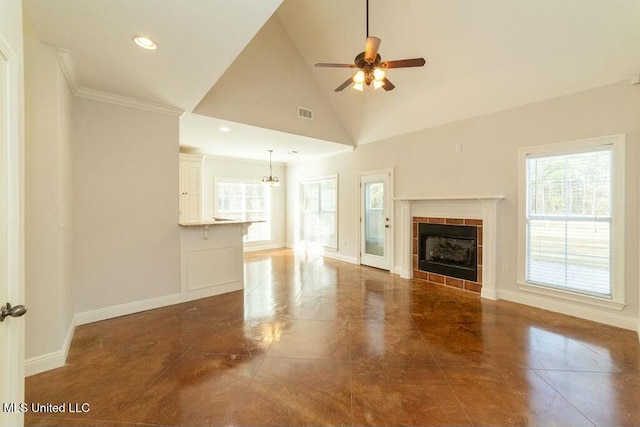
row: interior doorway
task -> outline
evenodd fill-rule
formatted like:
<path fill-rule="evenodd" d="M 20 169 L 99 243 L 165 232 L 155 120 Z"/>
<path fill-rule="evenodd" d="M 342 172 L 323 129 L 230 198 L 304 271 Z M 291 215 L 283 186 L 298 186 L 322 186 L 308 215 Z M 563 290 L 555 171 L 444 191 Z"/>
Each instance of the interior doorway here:
<path fill-rule="evenodd" d="M 14 318 L 25 313 L 19 307 L 10 308 L 24 302 L 23 264 L 22 199 L 22 137 L 23 110 L 20 99 L 20 59 L 17 48 L 23 46 L 12 46 L 3 35 L 5 28 L 0 27 L 0 305 L 4 319 L 0 324 L 0 402 L 3 406 L 0 412 L 0 425 L 22 426 L 24 407 L 20 406 L 24 399 L 24 319 Z"/>

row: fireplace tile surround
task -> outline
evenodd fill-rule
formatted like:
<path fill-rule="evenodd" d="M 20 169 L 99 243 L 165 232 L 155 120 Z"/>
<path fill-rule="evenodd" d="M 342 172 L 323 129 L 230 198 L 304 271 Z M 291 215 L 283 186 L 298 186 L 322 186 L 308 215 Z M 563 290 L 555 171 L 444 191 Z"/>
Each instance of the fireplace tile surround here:
<path fill-rule="evenodd" d="M 412 263 L 413 277 L 431 282 L 454 287 L 478 293 L 480 293 L 482 288 L 482 239 L 483 222 L 481 219 L 461 218 L 421 217 L 412 217 Z M 418 258 L 419 236 L 419 223 L 472 226 L 477 228 L 477 237 L 476 241 L 477 247 L 477 265 L 478 277 L 476 281 L 471 281 L 462 279 L 420 270 L 418 266 L 419 262 Z"/>
<path fill-rule="evenodd" d="M 505 197 L 501 195 L 481 195 L 479 196 L 444 196 L 410 197 L 395 197 L 400 229 L 400 246 L 401 244 L 399 275 L 404 278 L 414 278 L 480 293 L 481 297 L 494 300 L 498 299 L 498 295 L 496 279 L 497 273 L 496 256 L 497 206 Z M 464 224 L 466 219 L 468 224 L 478 227 L 478 239 L 483 243 L 478 252 L 478 279 L 474 282 L 458 279 L 421 271 L 414 267 L 417 263 L 418 242 L 414 238 L 418 231 L 418 219 L 438 224 Z"/>

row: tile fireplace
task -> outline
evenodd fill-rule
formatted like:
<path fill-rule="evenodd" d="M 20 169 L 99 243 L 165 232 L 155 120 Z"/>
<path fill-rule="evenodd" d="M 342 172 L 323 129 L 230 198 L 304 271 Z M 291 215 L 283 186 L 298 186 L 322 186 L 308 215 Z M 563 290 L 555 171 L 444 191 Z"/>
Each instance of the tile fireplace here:
<path fill-rule="evenodd" d="M 413 277 L 460 288 L 480 293 L 482 286 L 482 219 L 423 217 L 413 217 Z"/>
<path fill-rule="evenodd" d="M 505 198 L 501 195 L 472 196 L 395 197 L 400 226 L 399 242 L 402 249 L 399 254 L 400 258 L 395 270 L 404 278 L 416 278 L 480 293 L 483 298 L 498 300 L 496 255 L 498 203 Z M 445 226 L 468 226 L 474 228 L 476 233 L 475 254 L 475 281 L 472 275 L 460 277 L 445 271 L 427 271 L 419 264 L 420 250 L 424 252 L 424 261 L 429 254 L 432 261 L 439 263 L 447 257 L 449 264 L 464 264 L 464 268 L 473 269 L 473 250 L 468 236 L 448 233 L 449 246 L 446 239 L 427 243 L 426 238 L 424 244 L 420 246 L 420 224 L 429 224 Z"/>

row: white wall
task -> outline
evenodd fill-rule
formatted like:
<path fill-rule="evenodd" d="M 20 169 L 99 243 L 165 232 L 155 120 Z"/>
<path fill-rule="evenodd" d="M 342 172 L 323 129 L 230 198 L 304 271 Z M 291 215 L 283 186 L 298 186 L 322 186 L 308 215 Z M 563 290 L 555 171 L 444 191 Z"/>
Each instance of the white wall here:
<path fill-rule="evenodd" d="M 79 313 L 180 293 L 179 279 L 178 176 L 179 171 L 178 118 L 166 115 L 75 97 L 73 105 L 73 158 L 73 211 L 74 233 L 73 267 L 75 312 Z"/>
<path fill-rule="evenodd" d="M 215 213 L 214 183 L 216 178 L 234 178 L 260 180 L 264 176 L 269 174 L 269 162 L 256 161 L 212 156 L 206 156 L 203 171 L 203 183 L 202 187 L 203 201 L 203 219 L 210 219 Z M 245 250 L 259 249 L 270 247 L 284 247 L 286 240 L 286 231 L 285 227 L 286 215 L 286 168 L 283 164 L 273 163 L 273 174 L 281 180 L 281 187 L 272 187 L 271 220 L 272 224 L 271 229 L 272 241 L 267 244 L 259 243 L 245 243 Z"/>
<path fill-rule="evenodd" d="M 394 168 L 394 197 L 450 195 L 473 195 L 502 194 L 507 198 L 499 204 L 497 262 L 499 266 L 508 266 L 509 274 L 499 273 L 497 280 L 499 292 L 511 297 L 523 294 L 516 285 L 517 223 L 517 154 L 520 147 L 532 146 L 621 133 L 626 134 L 626 235 L 631 237 L 626 239 L 626 299 L 628 304 L 622 312 L 602 311 L 609 315 L 626 319 L 625 326 L 635 324 L 638 316 L 639 276 L 637 265 L 639 254 L 639 175 L 637 166 L 640 156 L 640 87 L 621 82 L 616 84 L 520 107 L 472 119 L 407 134 L 359 147 L 352 153 L 340 154 L 317 161 L 288 166 L 287 210 L 292 217 L 287 223 L 288 244 L 294 244 L 299 180 L 311 177 L 339 173 L 339 255 L 347 259 L 356 259 L 358 222 L 358 172 L 383 168 Z M 399 227 L 394 226 L 395 248 L 394 266 L 399 267 L 401 249 Z M 399 225 L 397 205 L 393 220 Z M 461 144 L 461 151 L 456 153 L 455 144 Z"/>
<path fill-rule="evenodd" d="M 72 228 L 71 216 L 70 135 L 69 128 L 72 96 L 58 63 L 55 49 L 38 41 L 29 22 L 25 18 L 25 111 L 26 115 L 25 180 L 25 246 L 26 304 L 30 312 L 26 319 L 26 357 L 30 358 L 58 351 L 63 347 L 66 336 L 72 325 L 73 314 L 70 273 Z"/>
<path fill-rule="evenodd" d="M 205 96 L 193 112 L 199 114 L 231 121 L 353 146 L 351 137 L 347 132 L 340 119 L 281 23 L 278 17 L 275 13 L 264 25 Z M 314 115 L 313 121 L 298 117 L 298 107 L 313 109 Z M 349 73 L 345 72 L 336 82 L 336 86 L 347 77 Z"/>

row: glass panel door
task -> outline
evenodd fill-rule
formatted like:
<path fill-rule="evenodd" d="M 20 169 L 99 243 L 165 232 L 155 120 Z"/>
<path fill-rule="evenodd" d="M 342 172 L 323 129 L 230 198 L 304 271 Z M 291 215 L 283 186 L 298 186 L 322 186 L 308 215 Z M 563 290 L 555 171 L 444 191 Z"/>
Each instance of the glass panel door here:
<path fill-rule="evenodd" d="M 390 271 L 392 254 L 391 220 L 390 216 L 391 208 L 391 196 L 390 191 L 391 171 L 360 174 L 361 227 L 360 234 L 360 264 L 378 268 Z"/>
<path fill-rule="evenodd" d="M 378 182 L 367 182 L 364 184 L 365 198 L 364 214 L 365 246 L 365 253 L 371 255 L 385 257 L 385 228 L 384 203 L 384 181 Z"/>

